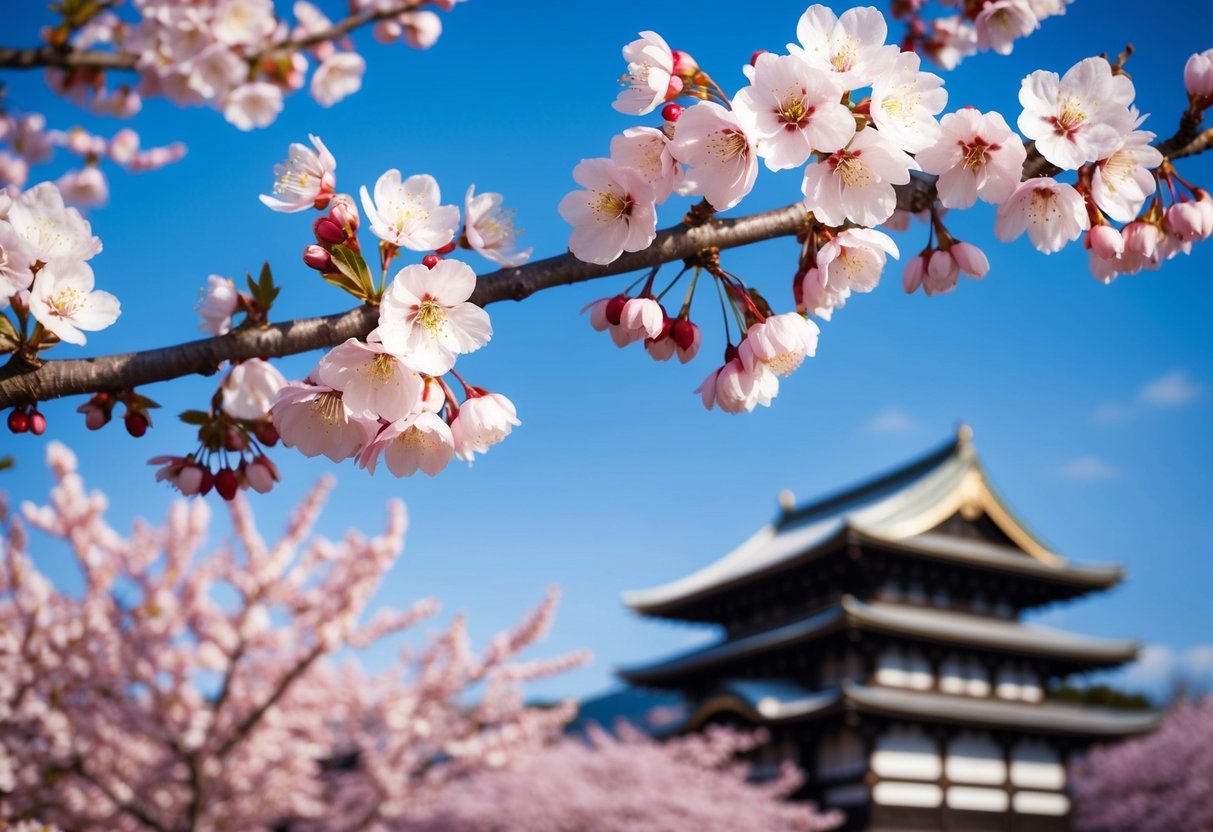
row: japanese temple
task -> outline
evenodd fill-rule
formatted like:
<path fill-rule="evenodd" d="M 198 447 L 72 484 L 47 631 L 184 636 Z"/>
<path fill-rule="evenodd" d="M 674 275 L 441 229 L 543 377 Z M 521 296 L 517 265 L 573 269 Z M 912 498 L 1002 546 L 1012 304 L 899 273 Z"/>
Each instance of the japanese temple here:
<path fill-rule="evenodd" d="M 619 672 L 625 681 L 638 688 L 678 693 L 688 704 L 680 730 L 693 730 L 714 722 L 767 727 L 772 739 L 765 751 L 768 763 L 791 758 L 808 774 L 805 796 L 847 813 L 847 830 L 992 830 L 1046 832 L 1070 829 L 1065 765 L 1087 746 L 1147 731 L 1155 726 L 1156 714 L 1052 703 L 1044 695 L 1051 682 L 1132 661 L 1138 653 L 1137 643 L 1076 635 L 1020 622 L 1023 611 L 1110 588 L 1124 578 L 1119 565 L 1074 564 L 1053 551 L 1023 525 L 994 490 L 977 457 L 969 428 L 961 426 L 954 441 L 890 473 L 800 507 L 784 498 L 780 515 L 729 554 L 691 575 L 652 589 L 625 593 L 624 602 L 641 615 L 723 626 L 723 638 L 705 648 Z"/>

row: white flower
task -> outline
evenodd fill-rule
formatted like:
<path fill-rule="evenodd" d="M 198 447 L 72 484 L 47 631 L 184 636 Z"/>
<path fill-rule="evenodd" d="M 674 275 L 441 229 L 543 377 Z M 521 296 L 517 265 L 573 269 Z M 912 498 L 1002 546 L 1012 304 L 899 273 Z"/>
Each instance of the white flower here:
<path fill-rule="evenodd" d="M 985 49 L 991 49 L 1000 54 L 1006 55 L 1012 53 L 1014 39 L 1030 34 L 1039 28 L 1039 19 L 1026 0 L 995 0 L 984 5 L 974 21 L 978 45 Z"/>
<path fill-rule="evenodd" d="M 422 411 L 410 415 L 387 426 L 369 443 L 359 457 L 358 464 L 373 474 L 381 454 L 389 470 L 397 477 L 411 476 L 419 469 L 433 477 L 446 467 L 454 456 L 455 449 L 451 428 L 434 412 Z"/>
<path fill-rule="evenodd" d="M 296 448 L 308 458 L 323 454 L 335 463 L 356 455 L 373 438 L 377 425 L 376 421 L 353 413 L 344 405 L 341 394 L 328 387 L 297 382 L 291 382 L 282 387 L 270 411 L 273 424 L 285 446 Z"/>
<path fill-rule="evenodd" d="M 423 387 L 422 378 L 397 357 L 385 351 L 381 343 L 370 341 L 366 343 L 351 338 L 333 349 L 322 358 L 316 370 L 317 381 L 342 392 L 345 406 L 357 414 L 380 418 L 390 422 L 406 417 L 420 406 Z"/>
<path fill-rule="evenodd" d="M 630 298 L 623 305 L 616 343 L 620 342 L 629 343 L 646 338 L 658 338 L 664 329 L 665 313 L 659 302 L 652 298 L 638 298 Z"/>
<path fill-rule="evenodd" d="M 631 42 L 623 48 L 623 56 L 628 65 L 627 73 L 620 80 L 625 86 L 612 106 L 619 112 L 634 115 L 643 115 L 652 111 L 667 98 L 672 82 L 681 88 L 680 82 L 673 81 L 673 55 L 667 43 L 655 32 L 645 31 L 640 33 L 640 39 Z"/>
<path fill-rule="evenodd" d="M 768 406 L 778 393 L 779 379 L 763 361 L 752 361 L 750 369 L 746 369 L 739 357 L 734 357 L 712 372 L 694 392 L 699 393 L 706 409 L 716 407 L 728 413 L 750 412 L 758 405 Z"/>
<path fill-rule="evenodd" d="M 44 182 L 20 194 L 9 208 L 7 220 L 27 245 L 28 253 L 38 261 L 67 260 L 86 261 L 102 250 L 101 241 L 92 235 L 90 225 L 75 208 L 65 207 L 62 196 L 55 184 Z"/>
<path fill-rule="evenodd" d="M 716 210 L 726 210 L 737 204 L 753 187 L 757 174 L 757 156 L 754 140 L 747 132 L 736 114 L 713 102 L 702 101 L 683 111 L 677 123 L 671 146 L 673 157 L 689 167 L 683 179 L 684 192 L 702 195 Z"/>
<path fill-rule="evenodd" d="M 532 253 L 532 247 L 519 251 L 517 247 L 517 233 L 511 212 L 505 211 L 502 207 L 503 198 L 501 194 L 491 192 L 475 195 L 473 185 L 468 188 L 465 198 L 465 236 L 470 247 L 486 258 L 504 267 L 515 267 L 527 261 Z"/>
<path fill-rule="evenodd" d="M 873 120 L 881 133 L 907 152 L 915 153 L 935 143 L 940 135 L 940 127 L 934 118 L 946 105 L 948 94 L 942 87 L 943 81 L 939 76 L 920 71 L 920 58 L 913 52 L 900 52 L 891 67 L 873 82 L 870 109 Z"/>
<path fill-rule="evenodd" d="M 933 19 L 929 39 L 924 43 L 922 49 L 938 66 L 948 70 L 954 69 L 963 59 L 976 53 L 977 49 L 977 36 L 975 28 L 959 15 L 954 15 Z"/>
<path fill-rule="evenodd" d="M 938 175 L 937 191 L 945 207 L 961 209 L 971 207 L 979 196 L 985 202 L 999 203 L 1009 197 L 1021 180 L 1026 151 L 1018 135 L 1011 130 L 998 112 L 981 113 L 970 107 L 944 116 L 941 121 L 941 136 L 935 145 L 922 150 L 915 157 L 925 172 Z"/>
<path fill-rule="evenodd" d="M 653 187 L 656 204 L 663 204 L 673 191 L 678 172 L 678 166 L 670 150 L 670 140 L 662 130 L 648 127 L 632 127 L 613 137 L 610 144 L 610 159 L 619 166 L 635 170 Z"/>
<path fill-rule="evenodd" d="M 823 224 L 840 227 L 847 220 L 863 226 L 875 226 L 889 219 L 896 206 L 895 186 L 909 183 L 909 171 L 920 169 L 917 163 L 876 130 L 867 128 L 860 130 L 847 148 L 807 167 L 802 185 L 806 205 Z"/>
<path fill-rule="evenodd" d="M 777 376 L 787 376 L 798 368 L 806 358 L 815 355 L 819 333 L 818 326 L 795 311 L 769 317 L 750 326 L 739 350 L 739 358 L 746 371 L 753 373 L 755 361 L 763 363 Z"/>
<path fill-rule="evenodd" d="M 208 47 L 180 65 L 186 87 L 202 99 L 215 100 L 225 96 L 247 78 L 248 66 L 243 59 L 230 49 L 227 45 L 216 43 Z"/>
<path fill-rule="evenodd" d="M 235 419 L 251 421 L 258 421 L 267 417 L 279 391 L 288 383 L 285 377 L 268 361 L 257 358 L 242 361 L 231 368 L 222 385 L 222 410 Z"/>
<path fill-rule="evenodd" d="M 225 334 L 230 330 L 232 316 L 239 307 L 239 293 L 232 280 L 216 275 L 210 275 L 199 302 L 195 308 L 203 320 L 199 326 L 200 330 L 217 336 Z"/>
<path fill-rule="evenodd" d="M 36 320 L 46 329 L 66 342 L 81 345 L 87 342 L 81 330 L 94 331 L 103 329 L 113 324 L 120 314 L 120 304 L 116 297 L 104 291 L 94 291 L 94 276 L 92 270 L 86 263 L 72 260 L 56 260 L 47 264 L 37 273 L 30 293 L 29 308 Z"/>
<path fill-rule="evenodd" d="M 0 302 L 3 302 L 18 292 L 29 288 L 33 280 L 31 268 L 37 258 L 30 252 L 26 242 L 6 220 L 0 219 Z"/>
<path fill-rule="evenodd" d="M 1028 75 L 1022 82 L 1019 99 L 1024 109 L 1018 120 L 1019 129 L 1026 137 L 1035 141 L 1037 149 L 1045 159 L 1063 169 L 1076 169 L 1083 164 L 1105 158 L 1117 149 L 1134 125 L 1135 117 L 1129 108 L 1134 98 L 1134 86 L 1127 76 L 1113 73 L 1106 59 L 1098 57 L 1083 59 L 1059 79 L 1056 73 L 1039 70 Z"/>
<path fill-rule="evenodd" d="M 1156 136 L 1153 132 L 1133 130 L 1124 138 L 1119 148 L 1098 163 L 1093 174 L 1091 195 L 1098 207 L 1111 218 L 1119 222 L 1129 222 L 1133 220 L 1156 189 L 1156 182 L 1151 170 L 1162 163 L 1162 154 L 1150 144 Z"/>
<path fill-rule="evenodd" d="M 1204 98 L 1213 97 L 1213 49 L 1207 49 L 1201 52 L 1192 54 L 1186 61 L 1183 74 L 1186 91 L 1191 95 Z"/>
<path fill-rule="evenodd" d="M 310 90 L 312 96 L 322 107 L 331 107 L 346 97 L 358 91 L 361 87 L 366 64 L 362 56 L 354 52 L 338 52 L 326 57 L 312 75 Z"/>
<path fill-rule="evenodd" d="M 472 269 L 462 262 L 446 259 L 436 264 L 433 269 L 417 264 L 406 266 L 396 274 L 381 301 L 378 332 L 385 350 L 397 356 L 415 371 L 432 375 L 443 375 L 453 367 L 457 355 L 476 351 L 491 339 L 492 329 L 488 313 L 468 300 L 476 286 L 476 277 Z"/>
<path fill-rule="evenodd" d="M 90 165 L 81 169 L 67 172 L 55 182 L 65 201 L 82 206 L 101 206 L 108 200 L 109 192 L 106 177 L 98 167 Z"/>
<path fill-rule="evenodd" d="M 335 176 L 336 160 L 317 136 L 309 135 L 314 150 L 300 143 L 292 143 L 289 147 L 287 160 L 274 166 L 273 196 L 263 194 L 259 198 L 264 205 L 278 212 L 296 212 L 313 208 L 322 194 L 332 194 L 335 187 Z"/>
<path fill-rule="evenodd" d="M 855 133 L 855 121 L 848 108 L 840 103 L 841 92 L 834 80 L 823 71 L 810 66 L 795 56 L 766 53 L 759 56 L 752 67 L 744 67 L 751 84 L 733 96 L 733 109 L 755 142 L 758 156 L 763 157 L 769 170 L 781 170 L 803 165 L 813 151 L 832 152 L 844 147 Z M 683 128 L 679 123 L 675 134 Z"/>
<path fill-rule="evenodd" d="M 998 209 L 994 233 L 1000 241 L 1008 242 L 1020 236 L 1026 229 L 1030 240 L 1037 249 L 1047 254 L 1058 251 L 1069 242 L 1077 239 L 1090 225 L 1083 197 L 1071 185 L 1059 183 L 1048 177 L 1038 177 L 1024 181 Z"/>
<path fill-rule="evenodd" d="M 818 267 L 813 267 L 806 272 L 800 284 L 803 308 L 816 317 L 827 321 L 831 320 L 833 311 L 844 306 L 851 293 L 848 280 L 837 280 L 827 284 Z"/>
<path fill-rule="evenodd" d="M 427 251 L 440 248 L 452 240 L 459 223 L 459 209 L 453 205 L 440 205 L 440 189 L 435 179 L 428 174 L 414 175 L 402 181 L 400 171 L 392 168 L 380 176 L 376 183 L 373 199 L 364 185 L 360 191 L 362 204 L 374 234 L 384 241 L 416 251 Z"/>
<path fill-rule="evenodd" d="M 241 130 L 245 131 L 267 126 L 274 121 L 283 108 L 283 96 L 280 88 L 267 82 L 245 83 L 233 90 L 224 100 L 223 111 L 226 120 Z"/>
<path fill-rule="evenodd" d="M 586 190 L 570 191 L 557 206 L 561 217 L 573 227 L 568 247 L 576 257 L 586 262 L 605 264 L 617 259 L 623 251 L 639 251 L 647 247 L 656 236 L 656 217 L 653 188 L 638 172 L 618 165 L 609 159 L 583 159 L 573 170 L 573 179 Z"/>
<path fill-rule="evenodd" d="M 882 14 L 874 7 L 851 8 L 838 17 L 826 6 L 816 4 L 808 8 L 797 23 L 797 35 L 800 45 L 788 44 L 789 51 L 811 66 L 829 73 L 841 90 L 851 90 L 869 86 L 885 71 L 899 52 L 897 46 L 886 46 L 887 26 Z"/>
<path fill-rule="evenodd" d="M 487 393 L 468 398 L 460 407 L 457 415 L 450 425 L 455 453 L 459 458 L 471 462 L 475 452 L 487 453 L 489 447 L 500 442 L 511 433 L 513 427 L 521 424 L 517 417 L 515 405 L 506 397 L 497 393 Z"/>
<path fill-rule="evenodd" d="M 845 289 L 844 299 L 852 291 L 863 293 L 872 291 L 878 284 L 888 256 L 899 258 L 899 249 L 888 235 L 870 228 L 851 228 L 841 232 L 819 248 L 816 262 L 821 283 L 838 291 Z"/>
<path fill-rule="evenodd" d="M 272 0 L 219 0 L 214 8 L 211 32 L 222 42 L 231 45 L 241 45 L 258 46 L 273 33 L 276 25 Z"/>
<path fill-rule="evenodd" d="M 439 39 L 443 29 L 441 18 L 436 13 L 426 10 L 421 10 L 410 12 L 404 12 L 395 19 L 401 27 L 404 41 L 413 48 L 424 50 L 432 47 Z"/>

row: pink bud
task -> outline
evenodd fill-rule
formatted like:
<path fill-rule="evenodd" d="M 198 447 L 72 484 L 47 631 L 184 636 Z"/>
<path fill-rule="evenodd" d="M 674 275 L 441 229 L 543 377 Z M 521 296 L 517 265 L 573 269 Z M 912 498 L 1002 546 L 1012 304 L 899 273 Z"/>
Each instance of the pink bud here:
<path fill-rule="evenodd" d="M 327 245 L 335 245 L 344 242 L 347 236 L 343 228 L 327 216 L 317 219 L 313 224 L 313 231 L 318 242 Z"/>
<path fill-rule="evenodd" d="M 1168 229 L 1182 241 L 1187 241 L 1200 238 L 1203 224 L 1202 212 L 1197 202 L 1188 201 L 1174 204 L 1165 211 L 1165 219 Z"/>
<path fill-rule="evenodd" d="M 358 210 L 352 199 L 348 195 L 342 194 L 333 198 L 329 208 L 329 216 L 333 221 L 350 234 L 356 233 L 359 227 L 360 219 Z"/>
<path fill-rule="evenodd" d="M 32 434 L 41 436 L 45 431 L 46 427 L 46 421 L 45 416 L 36 410 L 32 410 L 29 415 L 28 424 L 29 430 Z"/>
<path fill-rule="evenodd" d="M 678 357 L 681 363 L 686 363 L 693 359 L 698 352 L 701 344 L 701 329 L 691 321 L 679 318 L 675 323 L 672 332 L 673 339 L 675 343 Z"/>
<path fill-rule="evenodd" d="M 948 250 L 937 250 L 931 256 L 927 264 L 926 274 L 923 280 L 924 291 L 929 295 L 941 294 L 952 291 L 956 286 L 959 275 L 959 266 Z"/>
<path fill-rule="evenodd" d="M 903 271 L 903 288 L 907 294 L 915 292 L 922 284 L 926 266 L 925 254 L 920 254 L 907 262 Z"/>
<path fill-rule="evenodd" d="M 85 425 L 88 430 L 98 430 L 110 421 L 111 417 L 111 412 L 107 409 L 90 402 L 78 408 L 78 412 L 85 414 Z"/>
<path fill-rule="evenodd" d="M 953 244 L 949 250 L 960 269 L 965 274 L 976 279 L 984 278 L 989 270 L 989 262 L 983 251 L 974 245 L 961 241 Z"/>
<path fill-rule="evenodd" d="M 1152 223 L 1141 221 L 1134 221 L 1126 225 L 1122 231 L 1126 250 L 1145 258 L 1151 258 L 1154 254 L 1161 235 L 1158 226 Z"/>
<path fill-rule="evenodd" d="M 689 78 L 694 76 L 699 70 L 699 65 L 689 53 L 681 50 L 672 50 L 673 62 L 673 74 L 675 75 Z"/>
<path fill-rule="evenodd" d="M 267 493 L 272 489 L 274 482 L 280 479 L 276 466 L 267 457 L 257 456 L 243 468 L 249 487 L 261 494 Z"/>
<path fill-rule="evenodd" d="M 321 246 L 316 244 L 310 244 L 303 250 L 303 262 L 309 267 L 323 273 L 327 273 L 333 271 L 333 265 L 331 256 L 329 252 Z"/>
<path fill-rule="evenodd" d="M 1115 259 L 1123 253 L 1125 246 L 1124 239 L 1119 231 L 1113 227 L 1105 224 L 1101 224 L 1092 228 L 1088 234 L 1087 245 L 1097 257 L 1107 260 Z"/>
<path fill-rule="evenodd" d="M 373 36 L 379 43 L 389 44 L 401 37 L 403 33 L 403 28 L 399 23 L 391 19 L 378 21 L 373 28 Z"/>
<path fill-rule="evenodd" d="M 179 472 L 176 479 L 176 486 L 183 495 L 188 496 L 199 494 L 203 485 L 204 471 L 199 465 L 187 464 Z"/>
<path fill-rule="evenodd" d="M 1185 65 L 1184 72 L 1184 81 L 1187 92 L 1193 96 L 1204 97 L 1213 97 L 1213 49 L 1208 49 L 1202 52 L 1191 55 Z"/>

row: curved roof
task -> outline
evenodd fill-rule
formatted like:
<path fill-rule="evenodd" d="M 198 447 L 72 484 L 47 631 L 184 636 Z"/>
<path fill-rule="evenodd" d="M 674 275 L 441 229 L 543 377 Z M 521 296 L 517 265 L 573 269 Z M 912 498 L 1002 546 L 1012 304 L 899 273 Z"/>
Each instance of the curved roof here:
<path fill-rule="evenodd" d="M 881 477 L 784 513 L 727 555 L 692 574 L 652 589 L 624 593 L 623 602 L 640 613 L 660 615 L 679 605 L 702 598 L 825 552 L 856 534 L 861 539 L 924 555 L 1099 589 L 1115 584 L 1123 576 L 1119 565 L 1074 566 L 1053 551 L 1020 522 L 991 485 L 977 457 L 967 428 L 962 428 L 956 439 L 927 455 Z M 986 515 L 1014 545 L 1002 545 L 930 532 L 957 512 L 968 519 Z"/>
<path fill-rule="evenodd" d="M 1033 732 L 1104 738 L 1121 737 L 1153 730 L 1160 716 L 1154 711 L 1132 711 L 1074 706 L 1052 703 L 1039 704 L 869 686 L 845 682 L 841 686 L 821 691 L 809 691 L 787 680 L 729 682 L 718 695 L 704 702 L 684 727 L 692 730 L 717 713 L 732 711 L 758 723 L 779 723 L 817 718 L 842 711 L 853 711 L 920 722 L 924 721 L 987 727 L 1005 727 Z"/>
<path fill-rule="evenodd" d="M 840 602 L 812 615 L 754 634 L 724 641 L 656 664 L 620 670 L 620 675 L 633 684 L 650 684 L 686 673 L 724 665 L 733 660 L 806 643 L 846 627 L 886 633 L 905 638 L 931 641 L 958 646 L 990 649 L 1088 665 L 1114 665 L 1133 660 L 1141 647 L 1137 642 L 1089 637 L 993 617 L 890 602 L 865 602 L 845 595 Z"/>

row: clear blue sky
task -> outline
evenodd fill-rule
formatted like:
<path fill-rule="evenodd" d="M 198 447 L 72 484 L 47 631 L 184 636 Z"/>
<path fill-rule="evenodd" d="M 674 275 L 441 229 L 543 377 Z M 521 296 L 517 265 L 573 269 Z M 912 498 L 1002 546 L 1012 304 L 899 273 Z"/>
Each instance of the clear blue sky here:
<path fill-rule="evenodd" d="M 577 314 L 586 302 L 626 287 L 630 276 L 549 291 L 519 304 L 492 305 L 495 339 L 459 365 L 470 381 L 508 394 L 517 404 L 523 427 L 470 470 L 458 463 L 436 479 L 397 480 L 281 450 L 275 455 L 286 481 L 254 505 L 271 530 L 312 481 L 329 471 L 341 478 L 321 528 L 332 535 L 351 524 L 375 528 L 390 495 L 406 499 L 413 520 L 407 550 L 379 595 L 384 604 L 437 595 L 449 613 L 467 609 L 477 639 L 511 623 L 553 583 L 563 585 L 566 599 L 545 652 L 590 647 L 596 664 L 536 688 L 543 695 L 587 695 L 612 684 L 612 667 L 656 657 L 705 637 L 699 629 L 638 620 L 621 605 L 619 593 L 676 578 L 727 552 L 773 515 L 781 488 L 806 498 L 900 462 L 947 438 L 959 417 L 974 425 L 978 450 L 1009 501 L 1056 549 L 1076 559 L 1123 561 L 1130 580 L 1111 594 L 1044 611 L 1047 623 L 1097 635 L 1134 637 L 1158 646 L 1155 665 L 1213 640 L 1213 500 L 1210 489 L 1213 358 L 1207 321 L 1213 298 L 1213 242 L 1161 269 L 1103 286 L 1090 277 L 1079 245 L 1047 258 L 1026 243 L 993 244 L 993 210 L 983 205 L 949 221 L 954 233 L 988 248 L 992 274 L 945 297 L 904 296 L 895 264 L 875 294 L 856 297 L 824 327 L 818 356 L 785 382 L 773 407 L 743 417 L 704 411 L 692 391 L 719 357 L 718 310 L 706 295 L 696 308 L 710 344 L 692 365 L 656 364 L 638 346 L 620 351 Z M 746 6 L 723 2 L 620 4 L 495 3 L 474 0 L 443 16 L 446 34 L 429 53 L 365 42 L 369 69 L 362 92 L 328 111 L 297 94 L 272 128 L 242 135 L 214 112 L 149 100 L 135 124 L 147 145 L 185 139 L 190 153 L 178 166 L 135 177 L 113 171 L 111 204 L 90 214 L 106 249 L 93 262 L 100 287 L 120 295 L 124 313 L 117 326 L 53 353 L 64 358 L 151 347 L 197 337 L 193 302 L 210 272 L 239 277 L 268 258 L 283 286 L 278 319 L 339 311 L 348 299 L 300 264 L 311 216 L 273 214 L 258 203 L 289 143 L 318 133 L 338 158 L 338 189 L 352 193 L 390 167 L 437 176 L 446 201 L 460 203 L 468 184 L 505 194 L 538 257 L 565 251 L 568 229 L 555 212 L 579 158 L 606 155 L 611 135 L 636 122 L 611 110 L 622 45 L 646 28 L 691 53 L 729 90 L 745 83 L 739 69 L 756 48 L 782 49 L 806 4 L 777 0 Z M 1208 1 L 1141 3 L 1080 0 L 1006 57 L 981 54 L 946 76 L 950 110 L 967 104 L 1001 110 L 1014 125 L 1020 78 L 1037 67 L 1063 72 L 1082 57 L 1136 46 L 1130 67 L 1149 129 L 1169 136 L 1183 107 L 1182 68 L 1188 54 L 1209 47 Z M 200 377 L 145 389 L 164 405 L 153 431 L 136 441 L 115 424 L 98 435 L 85 432 L 74 399 L 46 404 L 46 437 L 0 435 L 0 449 L 19 463 L 0 483 L 16 499 L 43 499 L 50 481 L 41 464 L 47 440 L 57 437 L 77 450 L 87 479 L 109 491 L 119 529 L 136 515 L 162 516 L 171 494 L 153 481 L 146 458 L 191 450 L 194 434 L 171 415 L 207 402 L 215 381 Z M 797 246 L 785 239 L 725 254 L 726 264 L 786 309 Z M 56 127 L 79 123 L 107 135 L 122 126 L 52 98 L 37 74 L 6 74 L 9 106 L 45 112 Z M 763 172 L 756 190 L 733 214 L 773 208 L 799 198 L 799 176 Z M 32 45 L 45 15 L 38 3 L 8 9 L 3 41 Z M 1185 177 L 1213 187 L 1213 158 L 1179 163 Z M 73 580 L 59 552 L 47 549 L 40 564 L 62 582 Z M 921 225 L 896 238 L 910 255 L 923 246 Z M 302 376 L 317 355 L 281 362 L 287 376 Z M 675 223 L 687 206 L 675 198 L 662 212 L 661 225 Z"/>

